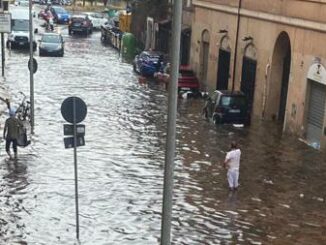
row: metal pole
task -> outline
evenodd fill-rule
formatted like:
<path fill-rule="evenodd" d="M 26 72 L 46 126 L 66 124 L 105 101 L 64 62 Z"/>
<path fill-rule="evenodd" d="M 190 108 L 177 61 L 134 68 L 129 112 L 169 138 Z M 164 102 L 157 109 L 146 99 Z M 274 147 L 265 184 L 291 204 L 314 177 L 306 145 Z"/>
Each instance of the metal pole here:
<path fill-rule="evenodd" d="M 174 169 L 175 147 L 176 125 L 177 103 L 177 85 L 179 69 L 180 49 L 181 30 L 182 12 L 182 1 L 174 1 L 173 10 L 172 45 L 172 49 L 171 80 L 169 84 L 168 116 L 168 121 L 166 149 L 165 160 L 164 181 L 163 200 L 162 215 L 161 232 L 161 245 L 171 245 L 171 229 L 172 209 L 173 187 Z"/>
<path fill-rule="evenodd" d="M 4 78 L 5 72 L 5 55 L 4 40 L 4 33 L 1 33 L 1 44 L 2 60 L 2 75 Z"/>
<path fill-rule="evenodd" d="M 73 119 L 74 137 L 74 165 L 75 183 L 75 196 L 76 214 L 76 237 L 79 241 L 79 213 L 78 194 L 78 181 L 77 162 L 77 134 L 76 115 L 76 108 L 75 97 L 73 97 Z"/>
<path fill-rule="evenodd" d="M 232 86 L 232 91 L 234 91 L 235 83 L 236 68 L 237 58 L 238 41 L 239 32 L 240 18 L 240 13 L 242 2 L 242 0 L 239 0 L 238 10 L 237 17 L 236 35 L 235 43 L 234 60 L 233 69 Z"/>
<path fill-rule="evenodd" d="M 30 95 L 31 115 L 31 133 L 34 134 L 34 73 L 33 54 L 33 25 L 32 6 L 32 0 L 29 0 L 29 31 L 30 57 L 29 61 L 30 63 Z"/>

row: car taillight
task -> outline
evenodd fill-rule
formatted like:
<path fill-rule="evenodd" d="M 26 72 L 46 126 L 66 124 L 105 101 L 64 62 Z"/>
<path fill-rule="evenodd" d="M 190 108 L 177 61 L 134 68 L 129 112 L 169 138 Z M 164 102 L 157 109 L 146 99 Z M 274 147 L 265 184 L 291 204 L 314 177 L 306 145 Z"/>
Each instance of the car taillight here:
<path fill-rule="evenodd" d="M 215 111 L 217 113 L 224 113 L 224 108 L 222 107 L 217 107 Z"/>

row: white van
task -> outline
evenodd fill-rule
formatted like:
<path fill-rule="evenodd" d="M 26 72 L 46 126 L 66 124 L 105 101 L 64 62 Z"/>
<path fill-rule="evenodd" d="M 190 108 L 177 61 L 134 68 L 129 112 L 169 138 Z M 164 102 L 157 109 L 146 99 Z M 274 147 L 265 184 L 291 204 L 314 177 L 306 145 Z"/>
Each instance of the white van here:
<path fill-rule="evenodd" d="M 11 45 L 11 48 L 29 48 L 29 12 L 28 8 L 12 8 L 14 9 L 10 10 L 11 16 L 11 21 L 12 31 L 8 36 L 7 42 L 6 44 L 8 49 Z M 36 47 L 36 43 L 34 39 L 33 41 L 33 48 L 35 51 Z"/>

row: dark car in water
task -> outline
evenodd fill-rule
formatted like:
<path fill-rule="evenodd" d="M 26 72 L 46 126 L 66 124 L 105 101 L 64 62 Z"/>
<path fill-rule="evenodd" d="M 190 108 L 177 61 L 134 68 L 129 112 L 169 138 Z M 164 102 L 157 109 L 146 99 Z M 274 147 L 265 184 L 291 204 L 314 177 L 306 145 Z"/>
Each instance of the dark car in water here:
<path fill-rule="evenodd" d="M 136 55 L 134 60 L 133 63 L 133 67 L 134 71 L 143 76 L 150 77 L 152 77 L 156 72 L 160 71 L 162 65 L 164 61 L 164 55 L 162 52 L 158 51 L 144 51 L 137 55 Z"/>
<path fill-rule="evenodd" d="M 206 103 L 204 107 L 204 112 L 206 117 L 212 119 L 215 124 L 241 124 L 248 125 L 250 121 L 250 116 L 248 108 L 248 103 L 245 94 L 240 91 L 217 90 L 210 94 L 206 100 Z"/>
<path fill-rule="evenodd" d="M 39 56 L 58 56 L 63 57 L 64 53 L 64 41 L 62 36 L 60 35 L 62 34 L 52 33 L 46 33 L 42 35 L 39 46 Z"/>
<path fill-rule="evenodd" d="M 68 32 L 70 35 L 74 33 L 82 33 L 87 35 L 92 33 L 93 27 L 91 20 L 89 19 L 87 15 L 80 14 L 78 15 L 73 15 L 69 21 Z"/>

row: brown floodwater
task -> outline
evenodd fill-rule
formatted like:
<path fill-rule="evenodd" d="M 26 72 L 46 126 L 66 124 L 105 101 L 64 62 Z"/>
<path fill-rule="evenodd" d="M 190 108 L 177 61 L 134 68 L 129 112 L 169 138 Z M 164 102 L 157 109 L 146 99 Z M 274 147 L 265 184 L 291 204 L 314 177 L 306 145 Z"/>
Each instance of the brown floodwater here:
<path fill-rule="evenodd" d="M 64 149 L 63 138 L 63 120 L 60 110 L 61 104 L 66 97 L 77 96 L 83 99 L 88 107 L 87 118 L 82 122 L 86 125 L 85 146 L 78 148 L 79 199 L 80 221 L 80 243 L 92 245 L 116 244 L 121 245 L 136 244 L 147 245 L 159 244 L 161 223 L 163 172 L 167 119 L 167 92 L 157 84 L 140 85 L 131 65 L 121 62 L 116 50 L 101 44 L 99 32 L 87 37 L 68 37 L 63 29 L 66 42 L 65 58 L 37 57 L 39 68 L 35 76 L 35 133 L 31 147 L 19 148 L 19 159 L 16 165 L 5 161 L 4 144 L 1 144 L 0 183 L 0 244 L 72 244 L 76 243 L 73 149 Z M 281 127 L 274 122 L 254 121 L 250 128 L 236 128 L 232 126 L 216 126 L 201 117 L 203 99 L 179 99 L 178 110 L 175 176 L 172 233 L 173 245 L 226 244 L 326 244 L 326 167 L 325 154 L 310 148 L 295 137 L 282 135 Z M 6 78 L 4 82 L 15 104 L 20 100 L 19 90 L 29 94 L 29 75 L 27 67 L 28 54 L 13 50 L 7 57 Z M 239 190 L 234 193 L 228 191 L 225 171 L 221 165 L 231 140 L 238 140 L 242 153 Z"/>

